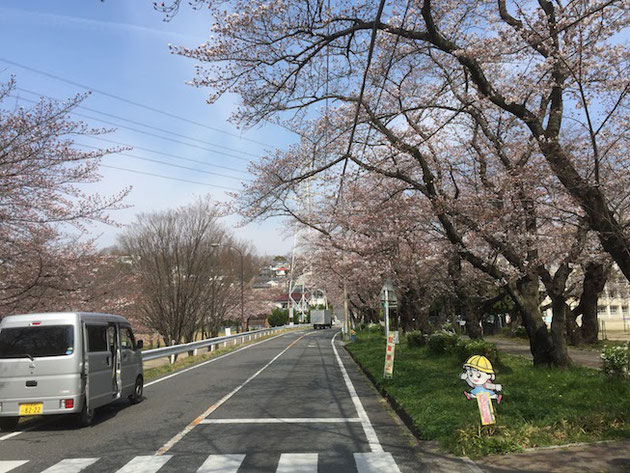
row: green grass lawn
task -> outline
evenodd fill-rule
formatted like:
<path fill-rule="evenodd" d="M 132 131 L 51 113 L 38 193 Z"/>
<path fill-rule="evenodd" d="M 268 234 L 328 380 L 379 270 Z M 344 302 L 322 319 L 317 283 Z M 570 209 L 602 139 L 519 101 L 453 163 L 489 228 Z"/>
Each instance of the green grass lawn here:
<path fill-rule="evenodd" d="M 404 339 L 396 348 L 394 379 L 383 379 L 385 339 L 382 334 L 365 330 L 357 333 L 356 341 L 346 346 L 352 356 L 361 364 L 380 390 L 389 396 L 410 418 L 415 431 L 424 439 L 437 440 L 450 452 L 477 458 L 484 455 L 520 451 L 524 448 L 617 438 L 630 438 L 630 381 L 606 378 L 600 371 L 584 368 L 561 369 L 533 368 L 531 361 L 501 353 L 495 381 L 503 385 L 503 399 L 500 405 L 494 403 L 497 422 L 495 426 L 481 428 L 475 399 L 468 400 L 463 393 L 469 387 L 458 377 L 462 372 L 462 361 L 455 355 L 434 355 L 424 347 L 408 347 Z"/>

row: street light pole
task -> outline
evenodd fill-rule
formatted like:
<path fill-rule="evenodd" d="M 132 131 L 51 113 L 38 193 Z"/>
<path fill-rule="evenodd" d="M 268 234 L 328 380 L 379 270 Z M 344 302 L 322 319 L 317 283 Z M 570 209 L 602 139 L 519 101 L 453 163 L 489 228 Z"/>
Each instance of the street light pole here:
<path fill-rule="evenodd" d="M 221 244 L 222 243 L 214 243 L 210 245 L 215 248 L 222 246 L 224 246 L 227 248 L 238 252 L 240 256 L 240 291 L 241 295 L 240 299 L 241 299 L 240 303 L 241 309 L 241 324 L 245 320 L 244 317 L 244 259 L 243 252 L 239 249 L 235 247 Z"/>

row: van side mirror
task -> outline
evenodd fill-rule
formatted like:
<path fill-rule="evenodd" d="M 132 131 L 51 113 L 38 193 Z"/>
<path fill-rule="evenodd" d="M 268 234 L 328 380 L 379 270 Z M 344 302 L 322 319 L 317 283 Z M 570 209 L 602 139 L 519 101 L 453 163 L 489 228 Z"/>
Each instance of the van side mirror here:
<path fill-rule="evenodd" d="M 136 349 L 139 350 L 143 348 L 143 340 L 138 340 L 136 345 Z"/>

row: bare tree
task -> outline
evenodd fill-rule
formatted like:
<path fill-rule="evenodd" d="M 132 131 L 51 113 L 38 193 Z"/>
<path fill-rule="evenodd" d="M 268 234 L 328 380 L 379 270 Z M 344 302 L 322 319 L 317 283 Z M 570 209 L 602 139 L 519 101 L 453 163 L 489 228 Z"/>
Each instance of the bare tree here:
<path fill-rule="evenodd" d="M 226 315 L 239 301 L 234 276 L 238 271 L 224 269 L 226 254 L 217 250 L 217 245 L 229 241 L 228 233 L 217 221 L 221 214 L 209 199 L 202 199 L 191 205 L 161 212 L 139 215 L 137 221 L 129 227 L 120 239 L 121 249 L 133 259 L 132 268 L 138 280 L 141 293 L 138 298 L 138 306 L 142 322 L 159 333 L 166 343 L 194 340 L 195 335 L 202 330 L 215 334 Z"/>

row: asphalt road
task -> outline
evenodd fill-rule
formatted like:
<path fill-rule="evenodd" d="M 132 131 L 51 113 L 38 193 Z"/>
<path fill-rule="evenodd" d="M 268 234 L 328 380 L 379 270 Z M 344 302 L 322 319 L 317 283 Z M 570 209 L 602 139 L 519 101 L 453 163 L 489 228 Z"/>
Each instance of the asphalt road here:
<path fill-rule="evenodd" d="M 99 410 L 94 425 L 83 429 L 76 428 L 71 420 L 63 417 L 43 418 L 30 430 L 11 435 L 0 432 L 0 473 L 45 472 L 49 473 L 98 472 L 152 473 L 181 472 L 249 473 L 253 472 L 302 473 L 398 473 L 434 470 L 423 464 L 406 431 L 388 409 L 334 336 L 337 330 L 327 330 L 289 333 L 245 347 L 191 370 L 154 381 L 145 387 L 145 399 L 141 404 L 131 405 L 125 400 Z"/>

